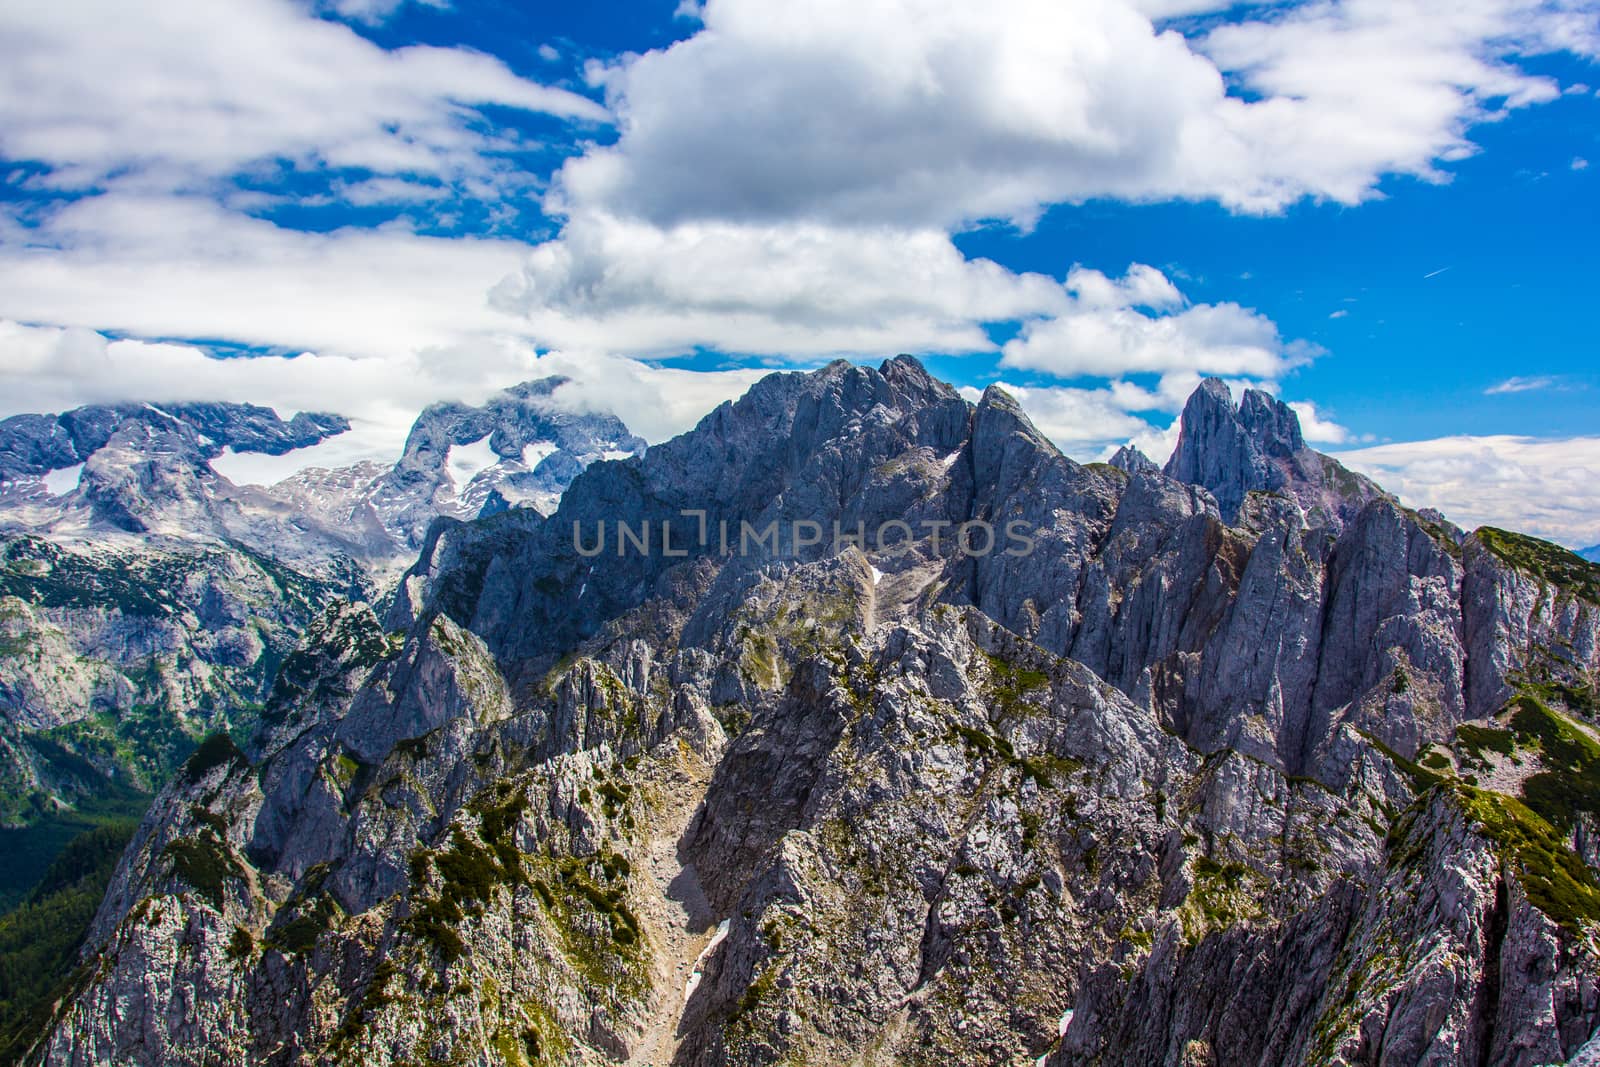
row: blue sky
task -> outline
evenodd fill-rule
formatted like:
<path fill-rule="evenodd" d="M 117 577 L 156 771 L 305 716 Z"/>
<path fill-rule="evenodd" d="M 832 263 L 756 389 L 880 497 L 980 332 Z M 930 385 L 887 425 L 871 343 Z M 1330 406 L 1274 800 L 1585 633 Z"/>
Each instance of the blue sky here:
<path fill-rule="evenodd" d="M 337 462 L 392 450 L 416 406 L 449 394 L 469 399 L 536 373 L 570 374 L 566 403 L 614 410 L 652 440 L 680 430 L 766 369 L 912 351 L 962 387 L 1005 383 L 1070 455 L 1093 459 L 1131 438 L 1160 458 L 1183 398 L 1204 373 L 1271 390 L 1298 405 L 1311 436 L 1412 502 L 1585 545 L 1600 540 L 1600 458 L 1592 304 L 1600 236 L 1600 9 L 1588 0 L 1464 0 L 1451 6 L 1355 0 L 1233 4 L 1195 0 L 1003 0 L 978 6 L 931 0 L 636 2 L 589 5 L 457 0 L 242 0 L 226 6 L 179 0 L 134 17 L 101 0 L 6 11 L 0 94 L 0 369 L 6 414 L 108 399 L 230 398 L 351 413 L 358 431 L 290 463 Z"/>

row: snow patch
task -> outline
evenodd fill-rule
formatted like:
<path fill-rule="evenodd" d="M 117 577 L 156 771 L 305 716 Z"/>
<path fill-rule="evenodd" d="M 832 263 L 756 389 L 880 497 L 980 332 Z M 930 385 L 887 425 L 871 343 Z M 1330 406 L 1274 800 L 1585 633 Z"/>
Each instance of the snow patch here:
<path fill-rule="evenodd" d="M 703 967 L 705 961 L 727 936 L 731 925 L 731 919 L 725 919 L 720 922 L 712 939 L 697 957 L 685 984 L 684 997 L 686 1003 L 699 985 L 703 977 Z"/>
<path fill-rule="evenodd" d="M 608 450 L 602 453 L 602 459 L 610 461 L 624 460 L 633 457 L 634 453 L 630 451 L 614 450 Z"/>
<path fill-rule="evenodd" d="M 331 436 L 315 445 L 292 450 L 282 455 L 236 451 L 230 447 L 209 461 L 211 468 L 236 485 L 272 486 L 307 469 L 335 470 L 374 460 L 389 466 L 400 453 L 405 432 L 384 424 L 360 423 L 346 433 Z"/>
<path fill-rule="evenodd" d="M 80 476 L 85 465 L 81 463 L 72 466 L 47 472 L 42 477 L 43 483 L 50 494 L 57 497 L 66 495 L 78 487 Z"/>
<path fill-rule="evenodd" d="M 447 459 L 448 470 L 456 486 L 464 486 L 472 481 L 478 474 L 499 462 L 499 458 L 490 445 L 490 436 L 486 435 L 477 441 L 468 444 L 451 446 Z"/>
<path fill-rule="evenodd" d="M 558 451 L 558 447 L 555 443 L 548 441 L 537 441 L 525 445 L 522 452 L 522 464 L 531 471 L 536 468 L 544 459 Z"/>
<path fill-rule="evenodd" d="M 212 469 L 236 485 L 270 486 L 310 466 L 331 466 L 316 461 L 310 454 L 318 451 L 318 447 L 296 450 L 275 457 L 264 453 L 240 453 L 229 447 L 208 462 Z"/>
<path fill-rule="evenodd" d="M 869 564 L 869 568 L 874 586 L 880 583 L 884 577 L 884 573 L 875 566 Z"/>
<path fill-rule="evenodd" d="M 946 471 L 951 469 L 961 454 L 959 449 L 944 457 L 940 462 L 942 469 Z"/>
<path fill-rule="evenodd" d="M 1063 1013 L 1058 1023 L 1058 1036 L 1057 1047 L 1059 1048 L 1060 1041 L 1064 1038 L 1074 1015 L 1074 1009 L 1068 1009 Z M 1044 1067 L 1051 1052 L 1047 1052 L 1036 1059 L 1036 1067 Z"/>

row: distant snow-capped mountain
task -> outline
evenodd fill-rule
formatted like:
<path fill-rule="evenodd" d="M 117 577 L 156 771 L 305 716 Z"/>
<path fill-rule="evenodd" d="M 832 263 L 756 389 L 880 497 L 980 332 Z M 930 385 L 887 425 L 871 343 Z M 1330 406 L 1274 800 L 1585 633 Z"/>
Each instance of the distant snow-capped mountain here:
<path fill-rule="evenodd" d="M 270 487 L 269 494 L 324 522 L 335 526 L 380 528 L 400 556 L 413 556 L 436 516 L 468 519 L 517 507 L 531 507 L 543 514 L 553 511 L 564 489 L 591 462 L 643 454 L 646 444 L 613 415 L 569 412 L 556 407 L 551 396 L 567 379 L 554 377 L 514 385 L 479 407 L 458 403 L 437 403 L 423 411 L 412 426 L 399 461 L 390 466 L 368 463 L 338 469 L 308 468 Z"/>
<path fill-rule="evenodd" d="M 435 517 L 466 519 L 519 506 L 549 513 L 570 481 L 590 462 L 642 454 L 645 444 L 612 415 L 563 412 L 552 399 L 563 378 L 547 378 L 514 386 L 481 405 L 435 403 L 419 415 L 396 463 L 369 461 L 336 468 L 308 467 L 271 486 L 237 484 L 225 475 L 240 454 L 286 455 L 344 433 L 350 423 L 340 415 L 302 412 L 285 421 L 270 409 L 245 404 L 95 405 L 56 415 L 18 415 L 0 422 L 0 532 L 27 533 L 65 541 L 132 535 L 142 540 L 235 542 L 294 565 L 325 572 L 328 564 L 355 561 L 381 578 L 409 564 Z"/>

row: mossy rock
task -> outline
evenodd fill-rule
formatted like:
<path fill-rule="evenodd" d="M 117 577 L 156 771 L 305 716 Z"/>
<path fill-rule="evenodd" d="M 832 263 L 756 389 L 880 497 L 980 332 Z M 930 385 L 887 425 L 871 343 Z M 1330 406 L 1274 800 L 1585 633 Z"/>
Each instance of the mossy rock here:
<path fill-rule="evenodd" d="M 224 732 L 215 732 L 204 739 L 189 757 L 182 769 L 183 777 L 192 782 L 197 782 L 212 770 L 222 766 L 235 763 L 248 765 L 248 761 L 231 737 Z"/>
<path fill-rule="evenodd" d="M 173 875 L 193 888 L 217 909 L 222 909 L 227 879 L 244 877 L 244 870 L 226 843 L 209 826 L 202 829 L 197 837 L 175 839 L 167 844 L 161 853 L 171 864 Z"/>
<path fill-rule="evenodd" d="M 1600 921 L 1600 886 L 1590 868 L 1567 846 L 1566 836 L 1523 802 L 1499 793 L 1458 784 L 1455 791 L 1466 811 L 1496 844 L 1503 858 L 1515 868 L 1516 874 L 1531 903 L 1561 927 L 1579 935 Z"/>
<path fill-rule="evenodd" d="M 1513 700 L 1510 726 L 1518 741 L 1540 751 L 1543 769 L 1523 782 L 1523 797 L 1527 804 L 1548 822 L 1564 831 L 1572 830 L 1579 812 L 1600 815 L 1600 745 L 1575 724 L 1530 695 L 1525 694 Z"/>
<path fill-rule="evenodd" d="M 1489 552 L 1513 568 L 1547 582 L 1558 589 L 1594 604 L 1600 604 L 1600 565 L 1588 561 L 1561 546 L 1536 538 L 1492 527 L 1482 527 L 1473 534 Z"/>

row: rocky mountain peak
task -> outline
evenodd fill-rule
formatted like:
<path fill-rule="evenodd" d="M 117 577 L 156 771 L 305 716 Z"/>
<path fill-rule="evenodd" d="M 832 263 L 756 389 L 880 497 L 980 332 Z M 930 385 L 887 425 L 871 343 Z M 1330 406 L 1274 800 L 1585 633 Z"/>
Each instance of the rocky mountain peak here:
<path fill-rule="evenodd" d="M 1306 447 L 1298 417 L 1288 405 L 1260 390 L 1250 389 L 1245 391 L 1238 412 L 1239 422 L 1265 455 L 1284 457 L 1290 456 Z"/>
<path fill-rule="evenodd" d="M 1160 472 L 1161 468 L 1140 449 L 1130 444 L 1120 447 L 1108 461 L 1109 465 L 1132 475 L 1150 472 Z"/>
<path fill-rule="evenodd" d="M 414 422 L 398 463 L 372 486 L 364 499 L 397 542 L 409 551 L 418 548 L 435 517 L 471 518 L 528 505 L 543 513 L 553 511 L 562 492 L 586 465 L 600 459 L 615 459 L 643 453 L 647 442 L 629 432 L 620 419 L 608 413 L 576 412 L 560 406 L 553 397 L 569 379 L 556 376 L 516 384 L 478 405 L 447 401 L 428 406 Z"/>
<path fill-rule="evenodd" d="M 503 390 L 504 395 L 520 399 L 549 398 L 560 388 L 570 384 L 571 379 L 562 375 L 553 375 L 543 378 L 530 380 L 510 386 Z"/>
<path fill-rule="evenodd" d="M 1265 487 L 1269 480 L 1265 450 L 1256 435 L 1258 424 L 1245 422 L 1226 382 L 1209 377 L 1190 396 L 1181 415 L 1179 441 L 1166 467 L 1166 474 L 1178 480 L 1204 486 L 1212 492 L 1226 517 L 1236 515 L 1247 491 Z M 1259 402 L 1251 404 L 1252 416 L 1258 419 L 1266 406 Z"/>
<path fill-rule="evenodd" d="M 1312 523 L 1340 529 L 1371 500 L 1384 494 L 1375 484 L 1306 446 L 1298 417 L 1289 406 L 1261 390 L 1246 390 L 1237 404 L 1224 380 L 1209 378 L 1188 399 L 1181 417 L 1179 443 L 1164 469 L 1169 477 L 1205 487 L 1214 495 L 1224 519 L 1235 520 L 1248 494 L 1255 492 L 1281 493 L 1296 499 Z"/>
<path fill-rule="evenodd" d="M 1037 441 L 1043 446 L 1054 452 L 1055 447 L 1034 425 L 1014 396 L 1003 387 L 997 384 L 988 386 L 984 391 L 975 409 L 975 421 L 1005 432 L 1017 432 Z"/>

